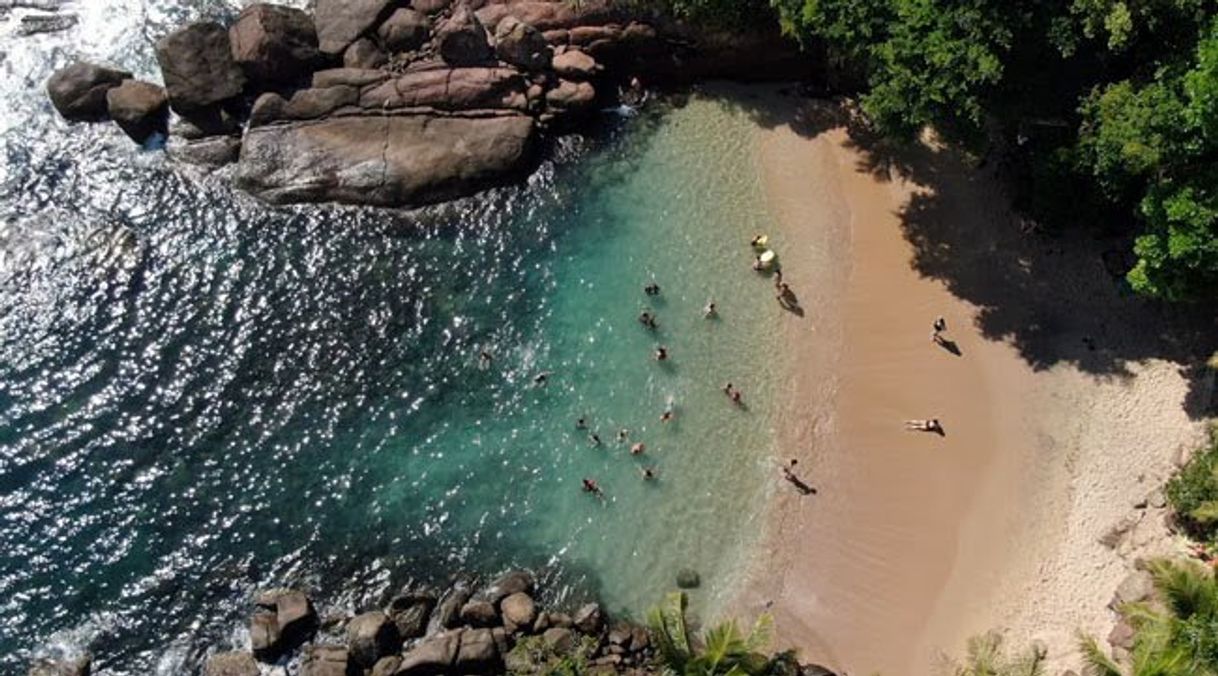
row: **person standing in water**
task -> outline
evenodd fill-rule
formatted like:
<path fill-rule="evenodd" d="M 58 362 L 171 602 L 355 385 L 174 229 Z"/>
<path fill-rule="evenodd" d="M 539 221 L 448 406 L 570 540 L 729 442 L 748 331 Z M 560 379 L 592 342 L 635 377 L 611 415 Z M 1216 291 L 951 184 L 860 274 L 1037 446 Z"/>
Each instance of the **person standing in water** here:
<path fill-rule="evenodd" d="M 706 319 L 712 319 L 717 317 L 717 307 L 715 302 L 711 299 L 706 305 L 703 310 L 703 317 Z"/>

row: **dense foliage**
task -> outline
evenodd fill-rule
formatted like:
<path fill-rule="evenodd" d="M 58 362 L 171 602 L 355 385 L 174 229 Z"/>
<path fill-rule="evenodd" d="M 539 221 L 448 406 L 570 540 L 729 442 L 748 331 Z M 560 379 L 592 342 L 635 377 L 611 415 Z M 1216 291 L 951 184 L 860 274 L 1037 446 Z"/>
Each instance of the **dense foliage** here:
<path fill-rule="evenodd" d="M 1175 301 L 1218 298 L 1218 67 L 1218 0 L 770 0 L 770 8 L 751 0 L 666 0 L 688 16 L 736 20 L 742 11 L 778 20 L 787 31 L 827 51 L 829 62 L 855 79 L 862 108 L 879 132 L 910 140 L 927 125 L 982 154 L 999 151 L 1016 185 L 1019 207 L 1047 225 L 1060 228 L 1086 226 L 1131 234 L 1134 264 L 1126 279 L 1143 294 Z"/>
<path fill-rule="evenodd" d="M 669 595 L 663 604 L 652 609 L 648 614 L 648 623 L 652 639 L 656 645 L 664 672 L 678 676 L 792 676 L 799 673 L 799 666 L 792 651 L 770 655 L 764 652 L 771 640 L 772 618 L 768 615 L 762 615 L 748 634 L 743 634 L 733 620 L 710 628 L 698 637 L 690 631 L 687 618 L 687 597 L 682 591 Z"/>
<path fill-rule="evenodd" d="M 1198 451 L 1189 461 L 1169 482 L 1165 491 L 1178 523 L 1193 536 L 1212 545 L 1218 534 L 1218 433 L 1213 433 L 1208 447 Z"/>
<path fill-rule="evenodd" d="M 1192 561 L 1174 561 L 1158 560 L 1147 565 L 1159 597 L 1155 602 L 1128 604 L 1119 609 L 1135 630 L 1134 644 L 1127 665 L 1119 664 L 1106 655 L 1093 637 L 1082 637 L 1082 648 L 1087 664 L 1085 672 L 1091 676 L 1213 676 L 1218 673 L 1218 583 L 1212 570 Z"/>

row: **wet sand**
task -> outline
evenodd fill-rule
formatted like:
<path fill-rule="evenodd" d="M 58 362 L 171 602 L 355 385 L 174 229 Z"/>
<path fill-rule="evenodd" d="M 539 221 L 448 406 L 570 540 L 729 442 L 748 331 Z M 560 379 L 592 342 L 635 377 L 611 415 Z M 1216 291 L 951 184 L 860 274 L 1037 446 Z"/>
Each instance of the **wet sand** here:
<path fill-rule="evenodd" d="M 1041 347 L 1027 344 L 1025 325 L 998 326 L 993 308 L 969 281 L 1009 285 L 1004 302 L 1038 304 L 1052 289 L 1022 287 L 1020 248 L 1027 240 L 994 182 L 941 149 L 922 148 L 898 172 L 855 145 L 827 103 L 797 111 L 796 99 L 774 95 L 760 103 L 759 157 L 771 208 L 783 238 L 784 273 L 798 292 L 815 276 L 803 268 L 826 246 L 834 248 L 832 281 L 814 293 L 817 305 L 803 317 L 788 316 L 784 328 L 796 367 L 778 432 L 784 458 L 799 458 L 802 476 L 819 489 L 814 497 L 778 488 L 766 542 L 734 611 L 748 615 L 768 607 L 776 619 L 780 644 L 799 647 L 804 658 L 856 674 L 883 673 L 916 676 L 935 672 L 946 654 L 959 654 L 968 635 L 999 628 L 1016 644 L 1044 639 L 1056 666 L 1073 666 L 1076 628 L 1105 635 L 1113 619 L 1104 606 L 1136 555 L 1171 549 L 1159 519 L 1150 514 L 1141 538 L 1121 551 L 1098 544 L 1098 538 L 1169 474 L 1178 447 L 1196 442 L 1200 428 L 1184 410 L 1189 385 L 1171 360 L 1124 362 L 1118 374 L 1097 373 L 1077 345 L 1092 316 L 1071 327 L 1071 303 L 1037 308 L 1060 322 Z M 1043 284 L 1070 284 L 1069 293 L 1099 293 L 1106 320 L 1122 322 L 1127 303 L 1104 295 L 1106 282 L 1088 257 L 1075 265 L 1065 253 L 1062 277 Z M 946 435 L 905 431 L 903 420 L 935 417 L 942 421 Z M 942 315 L 959 355 L 931 343 L 932 321 Z M 935 267 L 954 256 L 970 266 L 972 277 Z M 1151 416 L 1134 424 L 1137 410 Z"/>

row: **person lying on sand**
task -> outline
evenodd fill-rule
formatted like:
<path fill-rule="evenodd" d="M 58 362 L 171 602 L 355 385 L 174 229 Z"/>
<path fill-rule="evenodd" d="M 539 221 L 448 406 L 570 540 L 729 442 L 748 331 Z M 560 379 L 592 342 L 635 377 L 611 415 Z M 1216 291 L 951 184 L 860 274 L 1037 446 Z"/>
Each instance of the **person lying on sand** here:
<path fill-rule="evenodd" d="M 633 444 L 629 452 L 633 455 L 640 455 L 644 453 L 646 449 L 644 442 L 638 442 Z"/>
<path fill-rule="evenodd" d="M 930 419 L 926 420 L 909 420 L 905 421 L 905 428 L 910 431 L 943 432 L 943 427 L 938 419 Z"/>

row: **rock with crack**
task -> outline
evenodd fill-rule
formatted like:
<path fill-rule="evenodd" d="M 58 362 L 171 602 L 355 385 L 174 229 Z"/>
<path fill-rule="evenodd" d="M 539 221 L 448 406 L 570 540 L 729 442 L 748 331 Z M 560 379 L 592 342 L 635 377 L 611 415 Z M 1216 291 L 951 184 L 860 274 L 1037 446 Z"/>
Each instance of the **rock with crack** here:
<path fill-rule="evenodd" d="M 395 79 L 364 90 L 360 97 L 360 106 L 369 110 L 388 110 L 400 108 L 430 107 L 442 110 L 504 109 L 525 110 L 528 104 L 527 83 L 517 70 L 494 67 L 449 68 L 442 68 L 407 73 Z"/>
<path fill-rule="evenodd" d="M 533 153 L 535 126 L 532 117 L 510 113 L 481 117 L 420 115 L 344 117 L 259 127 L 246 132 L 237 174 L 238 184 L 256 196 L 273 203 L 330 201 L 393 207 L 419 205 L 448 199 L 504 182 L 528 168 Z"/>

